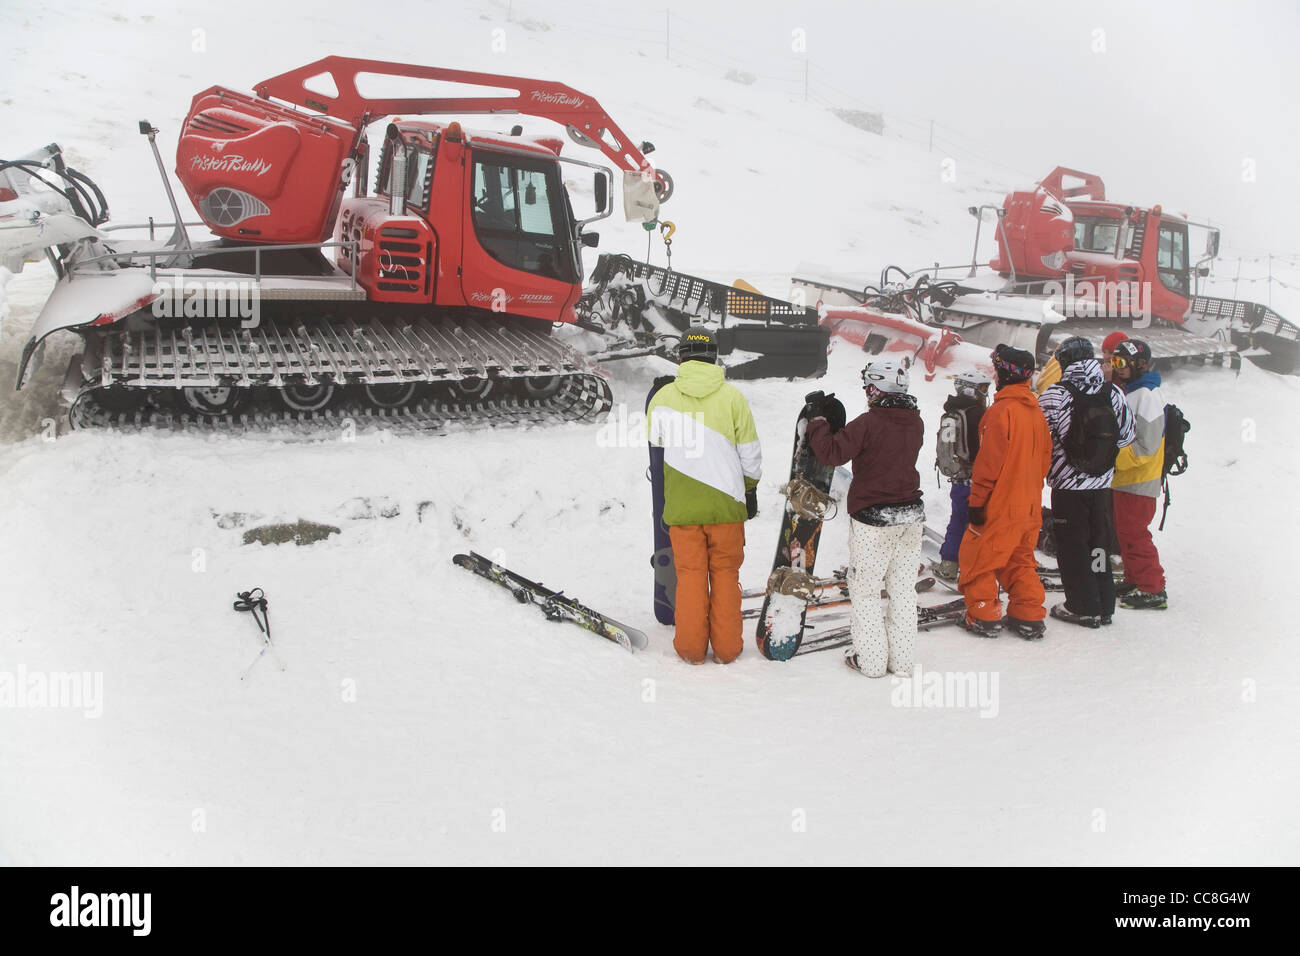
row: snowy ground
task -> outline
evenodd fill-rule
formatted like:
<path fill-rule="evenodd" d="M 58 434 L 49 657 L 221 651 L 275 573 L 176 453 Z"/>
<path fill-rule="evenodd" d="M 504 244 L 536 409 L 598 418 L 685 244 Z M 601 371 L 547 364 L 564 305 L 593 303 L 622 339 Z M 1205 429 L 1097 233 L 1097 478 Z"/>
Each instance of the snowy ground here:
<path fill-rule="evenodd" d="M 977 641 L 955 630 L 924 635 L 919 658 L 925 670 L 984 672 L 997 682 L 996 712 L 893 707 L 891 685 L 853 677 L 831 652 L 777 666 L 751 651 L 729 669 L 681 665 L 650 613 L 644 448 L 602 447 L 598 426 L 304 444 L 87 434 L 11 446 L 0 459 L 6 515 L 3 579 L 7 614 L 0 669 L 103 672 L 103 716 L 56 710 L 6 711 L 0 808 L 8 862 L 776 861 L 1241 863 L 1295 861 L 1295 648 L 1263 594 L 1285 593 L 1287 569 L 1262 557 L 1260 541 L 1299 518 L 1292 498 L 1261 493 L 1295 479 L 1294 384 L 1248 368 L 1239 380 L 1219 371 L 1178 377 L 1170 385 L 1195 425 L 1196 453 L 1162 538 L 1175 606 L 1165 614 L 1126 612 L 1100 634 L 1053 625 L 1045 642 Z M 651 649 L 634 657 L 577 629 L 552 624 L 449 563 L 451 553 L 473 547 L 649 630 Z M 774 490 L 800 383 L 747 385 L 770 461 L 759 520 L 750 525 L 746 584 L 760 582 L 775 539 L 779 499 Z M 216 518 L 233 512 L 335 522 L 343 534 L 311 547 L 246 545 Z M 266 659 L 242 686 L 237 675 L 258 650 L 254 623 L 229 609 L 234 592 L 256 584 L 266 589 L 283 672 Z M 825 562 L 843 560 L 847 531 L 842 518 L 829 527 Z M 358 497 L 401 507 L 397 517 L 360 519 Z M 848 395 L 858 359 L 838 354 L 832 380 Z M 1259 440 L 1241 441 L 1242 420 L 1255 417 Z M 938 383 L 920 391 L 932 418 Z M 194 811 L 205 812 L 206 833 L 190 831 Z M 791 832 L 797 811 L 807 813 L 807 833 Z"/>
<path fill-rule="evenodd" d="M 651 613 L 649 500 L 644 446 L 601 424 L 412 436 L 320 434 L 312 441 L 76 433 L 42 437 L 63 362 L 55 348 L 29 391 L 0 393 L 0 601 L 0 672 L 102 674 L 102 715 L 71 708 L 0 708 L 0 863 L 430 863 L 434 862 L 1261 863 L 1297 863 L 1297 651 L 1274 599 L 1293 586 L 1280 536 L 1297 524 L 1297 378 L 1209 369 L 1175 373 L 1166 388 L 1191 419 L 1191 472 L 1176 480 L 1168 525 L 1158 538 L 1170 577 L 1169 612 L 1121 612 L 1099 633 L 1052 625 L 1041 644 L 936 631 L 920 638 L 922 671 L 976 674 L 995 695 L 985 707 L 899 707 L 902 688 L 850 675 L 832 652 L 774 665 L 751 649 L 730 668 L 682 665 Z M 594 54 L 561 79 L 596 93 L 624 127 L 655 140 L 677 182 L 675 264 L 729 280 L 740 273 L 773 290 L 801 262 L 848 275 L 965 252 L 971 198 L 940 182 L 924 151 L 860 132 L 802 104 L 764 102 L 756 91 L 674 66 L 618 71 Z M 78 24 L 81 55 L 119 43 L 151 46 L 151 92 L 120 76 L 73 89 L 74 57 L 56 50 L 46 97 L 17 96 L 1 154 L 68 137 L 124 217 L 160 208 L 128 124 L 144 109 L 174 129 L 193 92 L 213 82 L 246 83 L 332 51 L 427 60 L 413 39 L 381 47 L 377 36 L 323 21 L 315 39 L 254 36 L 235 64 L 210 53 L 199 69 L 154 36 L 187 35 L 198 14 L 160 10 L 153 21 L 86 20 L 34 7 L 18 14 L 24 30 Z M 541 615 L 452 565 L 450 555 L 472 547 L 648 631 L 651 647 L 637 656 Z M 774 547 L 792 420 L 810 383 L 746 382 L 768 463 L 742 575 L 746 586 L 762 582 Z M 31 268 L 11 282 L 0 342 L 0 381 L 7 383 L 50 278 Z M 342 533 L 310 547 L 243 545 L 236 514 L 252 523 L 299 517 L 338 525 Z M 758 125 L 808 130 L 819 160 L 855 188 L 812 194 L 805 151 L 779 142 L 736 158 Z M 238 679 L 259 648 L 255 624 L 229 607 L 236 590 L 266 588 L 278 654 Z M 634 414 L 660 365 L 615 365 L 616 399 Z M 823 387 L 857 408 L 859 355 L 839 347 Z M 546 51 L 559 37 L 524 36 L 514 73 L 552 75 Z M 844 517 L 826 529 L 825 567 L 847 559 Z M 639 228 L 608 228 L 603 248 L 644 249 Z M 931 430 L 947 383 L 916 385 Z M 30 83 L 10 32 L 0 51 L 18 56 L 5 88 Z M 932 522 L 946 519 L 946 494 L 924 480 Z M 998 201 L 1003 183 L 962 183 L 980 201 Z M 487 56 L 466 56 L 454 65 L 502 70 Z M 637 93 L 643 76 L 657 84 L 651 107 Z M 774 182 L 779 195 L 757 203 L 753 191 Z"/>

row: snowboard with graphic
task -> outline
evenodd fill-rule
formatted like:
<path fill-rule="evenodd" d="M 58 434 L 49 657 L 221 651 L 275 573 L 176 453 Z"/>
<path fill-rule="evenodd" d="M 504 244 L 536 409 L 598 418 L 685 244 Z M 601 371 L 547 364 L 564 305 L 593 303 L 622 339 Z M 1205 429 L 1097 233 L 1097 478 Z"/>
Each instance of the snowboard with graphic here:
<path fill-rule="evenodd" d="M 785 487 L 786 499 L 772 571 L 791 567 L 812 576 L 814 569 L 825 515 L 807 507 L 808 501 L 816 501 L 818 494 L 829 500 L 835 467 L 818 461 L 806 439 L 810 418 L 805 405 L 796 421 L 789 483 Z M 806 624 L 806 598 L 797 594 L 783 593 L 769 583 L 755 633 L 756 644 L 761 654 L 771 660 L 789 660 L 798 650 Z M 819 391 L 806 396 L 805 402 L 822 397 Z"/>

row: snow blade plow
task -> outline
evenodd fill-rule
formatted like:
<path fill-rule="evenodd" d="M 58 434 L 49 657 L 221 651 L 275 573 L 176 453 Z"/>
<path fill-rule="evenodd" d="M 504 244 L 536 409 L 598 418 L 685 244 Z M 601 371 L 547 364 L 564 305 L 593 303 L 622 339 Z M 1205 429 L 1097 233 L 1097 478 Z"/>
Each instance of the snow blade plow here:
<path fill-rule="evenodd" d="M 623 353 L 613 347 L 603 359 L 636 355 L 638 338 L 670 344 L 691 324 L 701 323 L 718 329 L 719 350 L 731 379 L 748 379 L 770 377 L 801 378 L 819 377 L 826 372 L 830 330 L 819 326 L 817 310 L 764 295 L 740 284 L 731 286 L 636 261 L 625 255 L 601 255 L 578 309 L 588 322 L 606 332 L 625 330 Z M 668 355 L 663 344 L 651 350 Z"/>
<path fill-rule="evenodd" d="M 821 321 L 828 333 L 850 342 L 869 354 L 879 354 L 885 351 L 898 351 L 909 355 L 913 362 L 923 367 L 926 380 L 931 380 L 958 355 L 952 351 L 963 339 L 948 329 L 929 326 L 903 315 L 886 313 L 872 308 L 840 308 L 826 308 Z"/>
<path fill-rule="evenodd" d="M 818 301 L 824 312 L 823 322 L 834 335 L 870 352 L 899 351 L 911 353 L 926 369 L 927 378 L 932 378 L 938 369 L 969 365 L 970 346 L 977 346 L 986 354 L 998 344 L 1006 344 L 1033 353 L 1041 365 L 1064 339 L 1080 335 L 1098 346 L 1109 332 L 1121 327 L 1149 342 L 1157 367 L 1166 369 L 1180 364 L 1214 364 L 1239 368 L 1241 357 L 1235 346 L 1218 335 L 1197 335 L 1180 328 L 1154 324 L 1136 327 L 1129 321 L 1100 317 L 1089 320 L 1068 319 L 1059 312 L 1060 300 L 990 293 L 973 288 L 938 294 L 924 285 L 881 295 L 797 278 L 793 284 Z"/>

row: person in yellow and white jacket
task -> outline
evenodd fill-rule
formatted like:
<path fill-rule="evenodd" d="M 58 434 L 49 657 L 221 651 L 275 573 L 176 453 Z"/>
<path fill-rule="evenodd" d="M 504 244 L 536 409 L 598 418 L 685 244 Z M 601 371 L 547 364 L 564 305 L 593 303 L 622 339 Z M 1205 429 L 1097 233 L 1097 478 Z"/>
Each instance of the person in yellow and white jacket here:
<path fill-rule="evenodd" d="M 1114 381 L 1121 387 L 1135 420 L 1135 440 L 1119 450 L 1112 482 L 1114 518 L 1125 574 L 1116 592 L 1122 607 L 1137 609 L 1163 609 L 1167 607 L 1166 579 L 1149 526 L 1154 517 L 1163 477 L 1165 425 L 1165 400 L 1161 390 L 1161 376 L 1152 367 L 1151 348 L 1142 340 L 1128 339 L 1117 344 L 1112 359 Z"/>
<path fill-rule="evenodd" d="M 669 528 L 676 573 L 674 649 L 689 663 L 703 663 L 711 644 L 715 661 L 726 664 L 738 657 L 743 647 L 739 570 L 744 558 L 744 521 L 757 515 L 757 487 L 761 474 L 761 450 L 751 411 L 741 391 L 725 381 L 724 369 L 717 364 L 717 343 L 713 331 L 692 325 L 681 338 L 678 378 L 657 391 L 648 408 L 647 430 L 650 443 L 664 447 L 664 522 Z"/>

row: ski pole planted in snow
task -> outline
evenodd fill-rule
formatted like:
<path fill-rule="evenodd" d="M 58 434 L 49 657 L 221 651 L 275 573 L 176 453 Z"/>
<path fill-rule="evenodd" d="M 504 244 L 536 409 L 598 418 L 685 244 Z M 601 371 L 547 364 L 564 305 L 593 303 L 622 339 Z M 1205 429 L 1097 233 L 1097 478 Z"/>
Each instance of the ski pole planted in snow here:
<path fill-rule="evenodd" d="M 238 599 L 233 604 L 233 610 L 250 612 L 263 637 L 263 645 L 258 654 L 240 675 L 240 681 L 245 680 L 257 662 L 269 649 L 280 664 L 280 669 L 285 671 L 285 665 L 278 657 L 272 645 L 268 611 L 268 602 L 262 588 L 255 588 L 245 592 L 237 592 Z"/>

